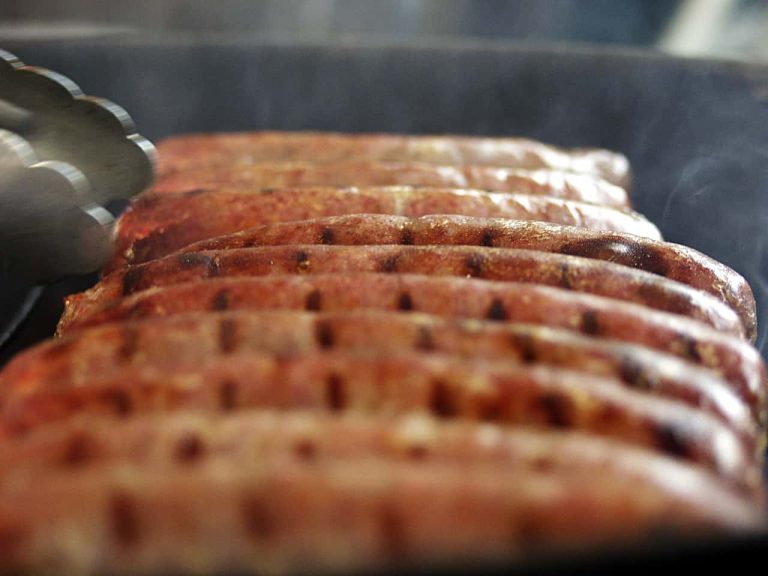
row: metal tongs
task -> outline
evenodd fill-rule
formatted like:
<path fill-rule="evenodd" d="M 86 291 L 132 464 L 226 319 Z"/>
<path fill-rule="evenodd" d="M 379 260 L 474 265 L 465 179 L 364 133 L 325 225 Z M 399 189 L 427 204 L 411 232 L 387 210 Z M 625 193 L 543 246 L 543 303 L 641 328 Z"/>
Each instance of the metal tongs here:
<path fill-rule="evenodd" d="M 0 50 L 0 271 L 38 283 L 45 283 L 66 275 L 94 272 L 107 260 L 111 253 L 111 228 L 115 219 L 106 207 L 115 201 L 126 199 L 149 187 L 154 175 L 155 149 L 149 141 L 137 133 L 130 117 L 122 108 L 109 101 L 83 94 L 79 87 L 66 77 L 52 71 L 26 65 L 10 53 Z"/>

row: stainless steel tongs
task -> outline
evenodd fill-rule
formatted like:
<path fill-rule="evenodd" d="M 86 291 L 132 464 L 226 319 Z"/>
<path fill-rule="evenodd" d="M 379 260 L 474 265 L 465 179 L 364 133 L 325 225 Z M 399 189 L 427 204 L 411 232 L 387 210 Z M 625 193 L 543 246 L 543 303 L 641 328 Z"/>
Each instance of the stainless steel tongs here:
<path fill-rule="evenodd" d="M 36 282 L 47 282 L 65 275 L 92 272 L 102 265 L 110 255 L 113 216 L 105 207 L 113 201 L 129 198 L 150 186 L 154 173 L 155 149 L 151 143 L 136 132 L 131 119 L 122 108 L 104 99 L 84 95 L 77 85 L 67 78 L 49 70 L 25 65 L 12 54 L 0 50 L 0 271 Z"/>

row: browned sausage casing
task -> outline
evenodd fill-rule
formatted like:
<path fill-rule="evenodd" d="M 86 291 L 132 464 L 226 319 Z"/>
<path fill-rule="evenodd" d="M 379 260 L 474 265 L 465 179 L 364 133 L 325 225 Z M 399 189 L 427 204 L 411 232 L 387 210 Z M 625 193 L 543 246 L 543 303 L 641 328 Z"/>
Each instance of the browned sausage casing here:
<path fill-rule="evenodd" d="M 456 318 L 477 318 L 558 326 L 590 335 L 636 343 L 673 354 L 715 370 L 734 383 L 740 396 L 760 414 L 763 410 L 765 391 L 763 379 L 757 381 L 743 377 L 743 358 L 752 358 L 751 364 L 761 366 L 757 351 L 743 340 L 725 335 L 697 321 L 621 301 L 545 286 L 473 279 L 381 274 L 311 275 L 240 278 L 217 278 L 146 290 L 123 299 L 90 316 L 78 315 L 66 309 L 58 330 L 64 334 L 76 328 L 117 320 L 177 314 L 192 311 L 238 309 L 297 309 L 335 311 L 370 309 L 414 311 Z"/>
<path fill-rule="evenodd" d="M 344 162 L 320 165 L 303 162 L 243 166 L 231 165 L 197 167 L 166 175 L 158 180 L 152 188 L 153 193 L 158 194 L 182 192 L 202 187 L 230 185 L 257 188 L 277 188 L 319 186 L 343 187 L 348 186 L 395 186 L 444 187 L 513 193 L 573 200 L 619 208 L 628 208 L 630 204 L 626 191 L 622 188 L 591 176 L 548 170 L 531 171 L 522 169 L 468 165 L 458 166 L 442 165 L 438 166 L 412 162 L 387 163 L 369 162 Z"/>
<path fill-rule="evenodd" d="M 573 255 L 632 267 L 672 279 L 705 291 L 728 303 L 740 316 L 749 333 L 754 333 L 756 325 L 756 305 L 750 286 L 742 276 L 721 263 L 690 247 L 616 232 L 608 232 L 541 222 L 478 218 L 464 216 L 436 215 L 413 218 L 378 214 L 358 214 L 323 218 L 297 222 L 274 223 L 192 244 L 181 250 L 186 252 L 243 248 L 265 245 L 312 244 L 345 245 L 464 245 L 524 249 Z"/>
<path fill-rule="evenodd" d="M 504 166 L 528 169 L 554 169 L 595 176 L 627 188 L 630 178 L 629 162 L 625 156 L 615 152 L 599 149 L 562 149 L 536 141 L 515 137 L 476 137 L 449 135 L 350 134 L 310 132 L 243 132 L 211 134 L 187 134 L 164 139 L 158 146 L 161 175 L 194 167 L 222 164 L 233 166 L 295 160 L 317 163 L 330 163 L 344 161 L 382 161 L 386 162 L 409 161 L 449 165 L 470 164 Z"/>
<path fill-rule="evenodd" d="M 137 198 L 119 220 L 116 236 L 116 256 L 106 269 L 111 270 L 124 264 L 139 263 L 168 254 L 192 242 L 246 229 L 262 224 L 348 214 L 387 214 L 407 216 L 418 216 L 430 214 L 460 214 L 479 217 L 500 217 L 521 220 L 535 220 L 602 230 L 623 232 L 660 240 L 661 235 L 657 228 L 645 218 L 633 212 L 554 198 L 464 190 L 440 189 L 417 189 L 406 187 L 383 188 L 312 188 L 263 191 L 219 188 L 164 195 L 147 195 Z"/>

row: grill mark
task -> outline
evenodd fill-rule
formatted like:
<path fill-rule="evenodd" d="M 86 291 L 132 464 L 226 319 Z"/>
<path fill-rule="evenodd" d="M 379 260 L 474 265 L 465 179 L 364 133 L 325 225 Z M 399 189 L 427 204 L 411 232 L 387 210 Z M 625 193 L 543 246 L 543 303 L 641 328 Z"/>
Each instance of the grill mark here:
<path fill-rule="evenodd" d="M 521 361 L 526 364 L 532 364 L 538 361 L 538 352 L 533 338 L 528 334 L 512 334 L 511 337 L 513 347 L 519 351 Z"/>
<path fill-rule="evenodd" d="M 124 271 L 122 282 L 122 295 L 127 296 L 131 295 L 138 291 L 141 287 L 144 274 L 144 266 L 136 266 L 134 267 L 130 267 Z"/>
<path fill-rule="evenodd" d="M 195 433 L 186 433 L 179 438 L 175 447 L 175 459 L 179 462 L 187 464 L 197 461 L 205 454 L 205 446 L 200 436 Z"/>
<path fill-rule="evenodd" d="M 401 245 L 413 245 L 414 243 L 413 230 L 409 227 L 405 227 L 401 229 L 400 242 Z"/>
<path fill-rule="evenodd" d="M 466 257 L 465 263 L 469 276 L 474 277 L 481 277 L 483 274 L 485 263 L 485 257 L 482 255 L 477 253 L 473 253 Z"/>
<path fill-rule="evenodd" d="M 238 326 L 236 320 L 232 318 L 221 318 L 218 325 L 218 347 L 220 352 L 225 355 L 234 352 L 237 348 L 239 343 L 238 332 Z"/>
<path fill-rule="evenodd" d="M 317 453 L 317 447 L 311 439 L 307 438 L 304 438 L 297 441 L 293 447 L 295 455 L 302 461 L 311 461 L 315 460 Z"/>
<path fill-rule="evenodd" d="M 458 410 L 450 389 L 447 382 L 441 378 L 435 378 L 430 383 L 430 398 L 429 402 L 430 410 L 434 415 L 440 418 L 449 418 L 457 415 Z"/>
<path fill-rule="evenodd" d="M 482 246 L 489 247 L 493 247 L 496 234 L 491 228 L 487 228 L 483 231 L 480 243 Z"/>
<path fill-rule="evenodd" d="M 71 436 L 65 446 L 61 459 L 61 464 L 67 467 L 77 467 L 86 464 L 94 455 L 95 449 L 93 437 L 83 432 L 78 432 Z"/>
<path fill-rule="evenodd" d="M 570 426 L 571 422 L 571 407 L 569 401 L 565 398 L 556 394 L 551 393 L 542 395 L 539 400 L 539 404 L 542 410 L 545 414 L 550 425 L 560 428 L 564 428 Z"/>
<path fill-rule="evenodd" d="M 303 250 L 298 250 L 296 255 L 297 272 L 301 273 L 309 272 L 311 265 L 310 259 L 307 253 Z"/>
<path fill-rule="evenodd" d="M 399 310 L 404 311 L 411 311 L 414 309 L 413 302 L 410 292 L 405 291 L 400 294 L 398 300 L 397 306 Z"/>
<path fill-rule="evenodd" d="M 562 263 L 560 266 L 560 281 L 559 283 L 562 288 L 570 290 L 574 288 L 570 277 L 570 266 L 566 263 Z"/>
<path fill-rule="evenodd" d="M 130 324 L 125 323 L 121 325 L 120 336 L 121 341 L 116 353 L 118 361 L 122 363 L 128 363 L 132 361 L 139 349 L 139 332 L 136 327 Z"/>
<path fill-rule="evenodd" d="M 398 267 L 399 255 L 391 255 L 382 262 L 380 266 L 380 272 L 391 273 L 396 272 Z"/>
<path fill-rule="evenodd" d="M 251 538 L 259 540 L 267 539 L 273 534 L 275 527 L 274 519 L 269 511 L 268 505 L 263 497 L 254 495 L 243 498 L 241 508 L 243 515 L 243 524 L 246 532 Z"/>
<path fill-rule="evenodd" d="M 433 331 L 427 326 L 419 326 L 416 339 L 414 346 L 416 349 L 426 351 L 434 351 L 436 348 Z"/>
<path fill-rule="evenodd" d="M 687 458 L 691 458 L 691 447 L 683 431 L 672 425 L 660 425 L 657 430 L 657 445 L 663 452 L 676 457 Z"/>
<path fill-rule="evenodd" d="M 133 410 L 133 404 L 129 395 L 125 390 L 119 389 L 106 391 L 106 397 L 107 401 L 112 407 L 116 415 L 124 417 L 129 416 Z"/>
<path fill-rule="evenodd" d="M 223 411 L 232 411 L 238 406 L 238 385 L 236 381 L 227 379 L 219 383 L 219 402 Z"/>
<path fill-rule="evenodd" d="M 326 405 L 333 411 L 337 412 L 343 410 L 346 406 L 347 401 L 345 387 L 345 383 L 342 377 L 335 373 L 330 373 L 326 379 L 325 385 L 326 391 Z"/>
<path fill-rule="evenodd" d="M 585 334 L 595 336 L 600 334 L 601 330 L 598 319 L 597 313 L 593 310 L 586 310 L 581 314 L 580 323 L 580 331 Z"/>
<path fill-rule="evenodd" d="M 231 295 L 229 290 L 225 288 L 217 292 L 213 299 L 211 306 L 211 311 L 224 311 L 229 309 L 231 302 Z"/>
<path fill-rule="evenodd" d="M 218 259 L 204 254 L 191 252 L 193 253 L 185 253 L 181 254 L 177 257 L 177 261 L 182 269 L 187 269 L 196 267 L 200 267 L 204 269 L 208 277 L 216 277 L 219 273 L 219 264 Z"/>
<path fill-rule="evenodd" d="M 698 344 L 696 339 L 685 334 L 678 334 L 677 340 L 682 344 L 684 354 L 686 358 L 698 364 L 702 363 L 702 357 L 698 349 Z"/>
<path fill-rule="evenodd" d="M 320 234 L 320 240 L 322 244 L 329 245 L 335 244 L 335 233 L 333 229 L 326 226 L 321 229 Z"/>
<path fill-rule="evenodd" d="M 410 460 L 417 461 L 422 461 L 426 460 L 428 455 L 429 455 L 429 451 L 426 445 L 419 443 L 415 443 L 408 446 L 407 451 L 407 455 Z"/>
<path fill-rule="evenodd" d="M 623 381 L 624 381 L 634 388 L 645 390 L 649 390 L 653 388 L 655 383 L 647 374 L 642 364 L 633 359 L 631 355 L 627 355 L 622 357 L 620 365 L 620 375 Z"/>
<path fill-rule="evenodd" d="M 503 321 L 508 319 L 508 313 L 501 299 L 499 298 L 494 298 L 491 303 L 487 312 L 486 317 L 490 320 Z"/>
<path fill-rule="evenodd" d="M 332 348 L 335 344 L 335 334 L 331 323 L 324 320 L 322 321 L 318 321 L 315 325 L 315 339 L 320 348 L 325 349 Z"/>
<path fill-rule="evenodd" d="M 135 502 L 133 498 L 128 494 L 123 492 L 117 492 L 111 497 L 109 507 L 109 516 L 111 528 L 115 539 L 121 546 L 130 546 L 135 544 L 139 541 L 140 535 L 140 525 Z"/>
<path fill-rule="evenodd" d="M 310 311 L 317 311 L 321 310 L 322 304 L 322 295 L 318 289 L 314 289 L 308 293 L 305 300 L 305 310 Z"/>

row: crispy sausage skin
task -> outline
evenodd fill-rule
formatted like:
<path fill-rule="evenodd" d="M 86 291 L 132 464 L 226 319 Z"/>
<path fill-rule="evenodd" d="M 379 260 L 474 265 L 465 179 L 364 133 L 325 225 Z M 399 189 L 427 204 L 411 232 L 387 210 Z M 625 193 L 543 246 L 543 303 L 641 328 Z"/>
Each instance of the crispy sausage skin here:
<path fill-rule="evenodd" d="M 348 161 L 369 161 L 390 162 L 413 161 L 425 163 L 457 165 L 468 164 L 501 166 L 533 170 L 540 169 L 560 170 L 597 177 L 627 188 L 630 180 L 629 161 L 622 154 L 600 149 L 563 149 L 527 139 L 504 137 L 475 137 L 448 135 L 430 136 L 383 134 L 352 134 L 305 132 L 253 132 L 249 133 L 189 134 L 164 139 L 158 146 L 160 162 L 159 171 L 161 175 L 201 166 L 222 165 L 235 166 L 290 161 L 329 163 Z"/>
<path fill-rule="evenodd" d="M 199 189 L 178 194 L 146 195 L 137 198 L 122 216 L 117 226 L 115 259 L 106 267 L 107 272 L 125 264 L 136 264 L 168 254 L 193 242 L 265 224 L 347 214 L 386 214 L 406 216 L 419 216 L 431 214 L 460 214 L 479 217 L 499 217 L 520 220 L 535 220 L 602 230 L 623 232 L 655 239 L 662 238 L 658 228 L 637 213 L 589 204 L 552 198 L 468 190 L 397 187 L 379 188 L 315 188 L 268 190 L 217 188 L 209 190 Z"/>
<path fill-rule="evenodd" d="M 293 245 L 246 248 L 220 251 L 187 252 L 116 271 L 105 278 L 92 289 L 68 301 L 68 305 L 75 308 L 73 315 L 88 315 L 109 302 L 145 289 L 216 277 L 256 276 L 278 274 L 309 274 L 361 272 L 376 272 L 468 277 L 548 285 L 634 302 L 653 308 L 697 319 L 725 332 L 746 337 L 745 327 L 733 309 L 710 294 L 653 274 L 619 265 L 572 256 L 524 250 L 458 246 L 349 246 Z"/>
<path fill-rule="evenodd" d="M 289 311 L 194 313 L 102 325 L 74 333 L 70 336 L 44 343 L 18 356 L 0 375 L 1 390 L 43 388 L 62 380 L 76 384 L 85 383 L 94 376 L 117 375 L 128 366 L 188 365 L 204 358 L 263 351 L 288 355 L 334 349 L 379 350 L 383 355 L 415 350 L 449 353 L 461 357 L 503 359 L 529 365 L 550 365 L 618 379 L 626 386 L 681 401 L 718 417 L 738 431 L 749 445 L 755 443 L 757 428 L 749 409 L 728 384 L 713 373 L 671 356 L 633 345 L 590 338 L 565 330 L 532 325 L 449 319 L 415 313 L 407 315 L 367 310 L 355 312 L 321 313 Z M 759 380 L 760 368 L 751 367 Z"/>
<path fill-rule="evenodd" d="M 305 244 L 348 245 L 461 245 L 524 249 L 572 255 L 628 266 L 672 279 L 705 291 L 728 303 L 739 315 L 750 333 L 754 333 L 757 321 L 755 300 L 749 285 L 741 275 L 719 262 L 694 249 L 677 244 L 644 238 L 633 235 L 532 221 L 520 221 L 447 215 L 433 215 L 414 218 L 379 214 L 355 214 L 303 221 L 267 224 L 239 232 L 195 243 L 183 248 L 183 253 L 274 245 Z"/>
<path fill-rule="evenodd" d="M 757 380 L 744 377 L 744 357 L 753 365 L 762 366 L 756 351 L 744 341 L 721 333 L 700 322 L 625 302 L 546 286 L 472 279 L 374 273 L 236 278 L 216 278 L 146 290 L 123 299 L 90 316 L 78 315 L 66 310 L 58 332 L 65 334 L 77 328 L 112 321 L 208 310 L 228 310 L 304 309 L 311 311 L 336 311 L 368 309 L 420 312 L 455 318 L 483 318 L 501 322 L 518 322 L 540 324 L 574 330 L 590 336 L 626 341 L 673 354 L 715 370 L 736 386 L 738 393 L 757 413 L 762 414 L 765 395 L 764 377 Z"/>
<path fill-rule="evenodd" d="M 377 352 L 335 350 L 289 356 L 255 352 L 215 358 L 190 366 L 143 366 L 99 379 L 97 374 L 84 383 L 60 382 L 34 391 L 20 387 L 4 393 L 0 424 L 6 439 L 54 421 L 85 413 L 135 414 L 158 411 L 199 410 L 229 410 L 254 407 L 286 410 L 307 409 L 376 414 L 429 413 L 436 417 L 490 421 L 504 424 L 579 430 L 657 450 L 666 455 L 701 464 L 742 489 L 755 494 L 761 486 L 760 471 L 754 452 L 744 446 L 736 433 L 717 418 L 678 402 L 632 390 L 615 380 L 544 366 L 523 366 L 513 361 L 459 358 L 437 353 L 407 352 L 384 358 Z"/>
<path fill-rule="evenodd" d="M 471 165 L 456 166 L 442 165 L 438 166 L 412 162 L 387 163 L 369 162 L 344 162 L 320 165 L 303 162 L 265 164 L 249 166 L 204 166 L 166 175 L 158 180 L 152 188 L 153 194 L 176 193 L 201 187 L 233 185 L 261 188 L 277 188 L 319 186 L 343 187 L 348 186 L 396 186 L 443 187 L 484 190 L 491 192 L 506 192 L 571 200 L 627 209 L 630 205 L 626 191 L 620 187 L 590 176 L 550 170 L 532 170 Z"/>

